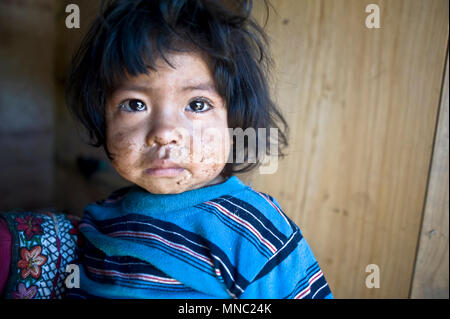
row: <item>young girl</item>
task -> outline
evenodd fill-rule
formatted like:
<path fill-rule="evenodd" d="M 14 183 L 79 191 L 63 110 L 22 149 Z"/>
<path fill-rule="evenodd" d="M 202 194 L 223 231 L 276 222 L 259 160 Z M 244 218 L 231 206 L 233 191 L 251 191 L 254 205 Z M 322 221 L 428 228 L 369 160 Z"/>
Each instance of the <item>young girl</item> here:
<path fill-rule="evenodd" d="M 260 156 L 250 162 L 252 151 L 260 151 L 271 143 L 267 133 L 256 128 L 278 128 L 277 122 L 286 123 L 270 98 L 267 81 L 269 62 L 264 31 L 250 18 L 251 1 L 175 0 L 116 0 L 103 2 L 100 15 L 94 22 L 73 62 L 68 79 L 67 104 L 78 120 L 86 127 L 95 146 L 103 146 L 113 166 L 119 174 L 134 185 L 116 191 L 107 199 L 87 205 L 78 228 L 83 238 L 75 263 L 80 267 L 80 288 L 66 289 L 67 297 L 98 298 L 333 298 L 318 264 L 300 230 L 284 213 L 275 199 L 244 184 L 235 174 L 257 168 L 261 163 Z M 232 129 L 253 130 L 256 141 L 237 138 Z M 280 149 L 288 143 L 282 129 L 277 136 Z M 244 152 L 245 163 L 239 163 L 234 156 Z"/>

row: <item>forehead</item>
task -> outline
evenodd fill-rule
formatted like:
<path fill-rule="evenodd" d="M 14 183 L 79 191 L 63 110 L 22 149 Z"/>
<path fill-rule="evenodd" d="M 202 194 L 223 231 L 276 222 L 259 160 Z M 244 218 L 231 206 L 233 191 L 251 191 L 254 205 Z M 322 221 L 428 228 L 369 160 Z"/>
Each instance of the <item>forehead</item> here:
<path fill-rule="evenodd" d="M 163 57 L 159 57 L 155 62 L 154 68 L 148 68 L 148 74 L 142 74 L 135 76 L 131 76 L 127 73 L 125 78 L 116 88 L 116 90 L 141 89 L 139 88 L 156 89 L 163 87 L 176 87 L 182 89 L 193 89 L 197 88 L 205 90 L 216 90 L 216 87 L 209 60 L 205 55 L 197 52 L 183 52 L 181 53 L 168 54 Z"/>

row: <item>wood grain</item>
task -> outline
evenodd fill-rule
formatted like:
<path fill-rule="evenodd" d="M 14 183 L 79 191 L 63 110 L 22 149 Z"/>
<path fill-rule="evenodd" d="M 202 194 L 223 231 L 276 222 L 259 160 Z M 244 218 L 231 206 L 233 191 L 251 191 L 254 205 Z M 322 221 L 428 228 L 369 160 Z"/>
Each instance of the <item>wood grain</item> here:
<path fill-rule="evenodd" d="M 414 274 L 411 294 L 411 298 L 449 298 L 449 57 L 447 52 L 447 59 L 444 83 L 442 92 L 438 124 L 435 141 L 434 152 L 423 220 Z"/>
<path fill-rule="evenodd" d="M 271 0 L 276 13 L 271 15 L 267 28 L 271 38 L 276 67 L 273 88 L 275 96 L 291 127 L 289 156 L 279 164 L 279 170 L 273 175 L 255 174 L 249 178 L 253 186 L 276 197 L 285 211 L 298 224 L 317 257 L 336 298 L 407 298 L 409 294 L 427 186 L 448 36 L 448 0 L 409 0 L 369 1 L 379 5 L 381 14 L 381 29 L 369 29 L 365 27 L 367 2 L 356 0 Z M 367 264 L 377 264 L 380 268 L 380 288 L 367 289 L 365 285 Z M 256 6 L 255 18 L 263 19 L 261 6 Z"/>

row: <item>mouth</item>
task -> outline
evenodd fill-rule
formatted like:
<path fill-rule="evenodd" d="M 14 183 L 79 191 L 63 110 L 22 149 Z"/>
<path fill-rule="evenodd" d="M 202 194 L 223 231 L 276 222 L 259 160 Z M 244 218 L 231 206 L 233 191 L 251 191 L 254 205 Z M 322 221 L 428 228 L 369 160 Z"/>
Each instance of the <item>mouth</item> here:
<path fill-rule="evenodd" d="M 182 173 L 185 169 L 174 163 L 169 160 L 156 160 L 151 167 L 145 170 L 145 174 L 155 177 L 171 177 L 176 176 Z"/>

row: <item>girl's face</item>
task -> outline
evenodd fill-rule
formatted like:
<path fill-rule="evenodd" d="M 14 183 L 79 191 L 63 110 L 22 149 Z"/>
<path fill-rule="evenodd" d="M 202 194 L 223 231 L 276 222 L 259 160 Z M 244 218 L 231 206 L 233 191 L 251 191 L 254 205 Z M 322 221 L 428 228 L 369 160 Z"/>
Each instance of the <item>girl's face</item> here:
<path fill-rule="evenodd" d="M 178 193 L 222 182 L 223 178 L 219 176 L 227 161 L 230 149 L 230 139 L 227 120 L 227 109 L 224 101 L 216 90 L 215 82 L 205 58 L 200 53 L 191 52 L 167 55 L 168 60 L 174 67 L 169 66 L 162 58 L 157 61 L 157 72 L 149 70 L 149 75 L 144 74 L 126 79 L 109 97 L 106 107 L 106 133 L 107 147 L 113 158 L 112 165 L 122 177 L 152 193 L 165 194 Z"/>

